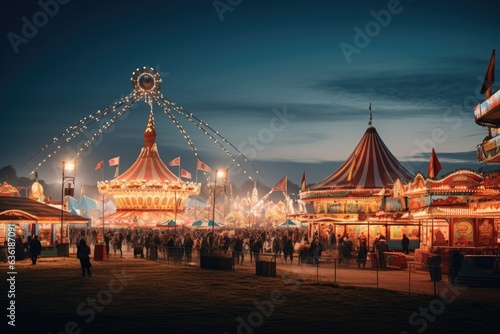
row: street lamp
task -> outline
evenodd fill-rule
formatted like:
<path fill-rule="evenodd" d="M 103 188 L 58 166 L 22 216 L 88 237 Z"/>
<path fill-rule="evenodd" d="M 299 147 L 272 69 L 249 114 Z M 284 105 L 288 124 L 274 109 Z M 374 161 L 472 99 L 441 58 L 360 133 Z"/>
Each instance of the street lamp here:
<path fill-rule="evenodd" d="M 227 178 L 227 170 L 215 170 L 215 176 L 213 192 L 212 214 L 212 235 L 210 248 L 213 249 L 213 244 L 215 236 L 214 227 L 215 229 L 215 205 L 217 186 L 217 179 L 220 177 L 222 180 L 223 184 L 220 185 L 225 187 Z"/>
<path fill-rule="evenodd" d="M 62 179 L 61 202 L 61 219 L 60 242 L 61 246 L 64 242 L 63 234 L 64 208 L 64 199 L 65 195 L 72 196 L 74 195 L 74 188 L 71 187 L 71 183 L 69 181 L 67 189 L 65 186 L 66 179 L 68 179 L 74 183 L 75 179 L 75 163 L 62 161 Z M 68 251 L 64 250 L 64 255 L 69 256 L 69 248 Z M 71 173 L 71 175 L 66 175 L 66 173 Z"/>

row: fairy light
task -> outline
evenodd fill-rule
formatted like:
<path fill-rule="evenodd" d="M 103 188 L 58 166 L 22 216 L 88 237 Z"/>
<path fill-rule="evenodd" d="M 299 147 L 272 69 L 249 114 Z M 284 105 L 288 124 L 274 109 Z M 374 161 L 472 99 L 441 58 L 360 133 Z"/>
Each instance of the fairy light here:
<path fill-rule="evenodd" d="M 62 146 L 60 143 L 69 143 L 89 129 L 89 126 L 99 122 L 110 113 L 115 115 L 96 130 L 77 152 L 78 157 L 118 119 L 130 109 L 134 105 L 143 98 L 147 104 L 149 104 L 152 112 L 153 100 L 162 108 L 164 112 L 174 124 L 184 138 L 196 157 L 198 157 L 198 153 L 193 141 L 183 126 L 172 111 L 171 108 L 184 117 L 217 145 L 230 159 L 239 168 L 253 181 L 252 177 L 248 175 L 247 171 L 237 160 L 235 156 L 230 152 L 229 148 L 234 149 L 238 156 L 251 166 L 258 175 L 260 173 L 249 159 L 230 142 L 206 122 L 198 118 L 191 113 L 186 112 L 183 107 L 177 106 L 175 102 L 170 101 L 164 97 L 160 90 L 162 80 L 157 72 L 152 68 L 148 69 L 144 67 L 133 72 L 131 79 L 134 90 L 131 94 L 120 99 L 109 106 L 85 117 L 67 128 L 60 134 L 47 143 L 26 162 L 23 166 L 45 151 L 50 149 L 53 145 L 59 143 L 37 166 L 29 175 L 34 174 L 37 170 L 60 150 Z M 209 173 L 205 173 L 208 182 L 210 179 Z M 122 108 L 118 113 L 117 108 Z"/>
<path fill-rule="evenodd" d="M 218 139 L 213 136 L 207 129 L 211 131 L 217 135 L 222 141 L 224 143 L 235 149 L 240 156 L 244 157 L 244 160 L 250 164 L 255 170 L 258 175 L 258 171 L 252 163 L 232 144 L 216 131 L 208 125 L 208 123 L 204 122 L 196 117 L 191 113 L 187 113 L 180 107 L 176 107 L 174 103 L 165 98 L 160 93 L 160 98 L 163 103 L 161 106 L 170 105 L 178 112 L 182 115 L 192 123 L 207 136 L 218 146 L 234 161 L 236 160 L 232 153 L 225 147 L 221 143 Z M 245 168 L 240 164 L 236 165 L 243 170 L 244 174 L 248 174 Z M 249 176 L 249 179 L 253 181 L 252 177 Z"/>
<path fill-rule="evenodd" d="M 195 125 L 207 136 L 217 145 L 226 153 L 226 155 L 234 159 L 234 158 L 230 151 L 225 147 L 214 137 L 203 128 L 202 129 L 201 123 L 198 122 L 191 117 L 191 119 L 186 117 L 189 121 Z M 164 103 L 164 104 L 160 104 L 160 106 L 163 106 L 165 111 L 165 104 L 169 104 L 170 103 L 171 105 L 171 102 L 165 99 L 161 99 Z M 238 166 L 243 170 L 244 174 L 247 174 L 245 169 L 241 166 Z M 181 112 L 181 115 L 185 116 L 185 114 Z M 253 181 L 251 177 L 248 178 Z"/>
<path fill-rule="evenodd" d="M 102 114 L 102 118 L 103 117 L 110 113 L 115 111 L 117 106 L 121 106 L 128 100 L 130 96 L 137 95 L 133 93 L 126 98 L 123 98 L 119 100 L 112 105 L 98 111 L 92 115 L 85 117 L 77 122 L 66 129 L 58 136 L 54 137 L 52 141 L 46 144 L 32 157 L 26 162 L 23 166 L 34 158 L 41 153 L 46 150 L 51 146 L 55 144 L 60 141 L 64 140 L 65 143 L 69 143 L 73 139 L 82 134 L 84 130 L 88 129 L 88 126 L 95 123 L 101 119 L 95 116 Z M 29 176 L 33 174 L 48 160 L 60 150 L 62 146 L 59 145 L 39 163 L 36 168 L 29 173 Z M 70 129 L 78 129 L 75 131 L 70 131 Z M 63 138 L 67 136 L 67 138 Z"/>

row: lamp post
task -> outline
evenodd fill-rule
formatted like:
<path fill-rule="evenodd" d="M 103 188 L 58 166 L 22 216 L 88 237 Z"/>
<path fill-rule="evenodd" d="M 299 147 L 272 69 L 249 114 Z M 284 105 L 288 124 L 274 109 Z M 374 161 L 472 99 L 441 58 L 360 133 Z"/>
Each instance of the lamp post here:
<path fill-rule="evenodd" d="M 64 199 L 65 195 L 73 196 L 74 192 L 74 188 L 71 187 L 71 183 L 68 183 L 68 188 L 65 188 L 66 179 L 72 180 L 74 185 L 75 176 L 74 174 L 75 168 L 75 164 L 72 162 L 68 162 L 62 161 L 62 179 L 61 202 L 61 219 L 60 242 L 61 246 L 64 242 L 64 231 L 63 227 L 64 215 Z M 72 176 L 67 176 L 65 172 L 73 172 Z M 70 254 L 64 250 L 64 255 L 68 256 Z"/>
<path fill-rule="evenodd" d="M 212 214 L 212 235 L 210 248 L 213 249 L 213 244 L 215 236 L 215 205 L 217 186 L 217 180 L 220 176 L 222 178 L 223 184 L 220 186 L 225 186 L 227 174 L 227 170 L 215 170 L 214 184 L 213 191 Z"/>

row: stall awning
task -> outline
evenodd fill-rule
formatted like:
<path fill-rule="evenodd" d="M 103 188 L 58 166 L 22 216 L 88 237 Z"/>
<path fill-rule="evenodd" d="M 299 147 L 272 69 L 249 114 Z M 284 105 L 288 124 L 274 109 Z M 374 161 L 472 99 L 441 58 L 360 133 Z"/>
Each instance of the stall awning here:
<path fill-rule="evenodd" d="M 21 197 L 0 196 L 0 223 L 61 223 L 61 209 L 27 198 Z M 83 224 L 87 224 L 90 219 L 65 211 L 63 211 L 64 223 Z"/>

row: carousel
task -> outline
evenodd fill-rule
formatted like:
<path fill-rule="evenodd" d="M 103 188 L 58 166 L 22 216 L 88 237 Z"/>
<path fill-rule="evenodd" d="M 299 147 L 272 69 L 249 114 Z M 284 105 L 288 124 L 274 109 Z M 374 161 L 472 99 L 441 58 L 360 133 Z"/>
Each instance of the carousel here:
<path fill-rule="evenodd" d="M 185 182 L 176 176 L 163 162 L 160 157 L 156 143 L 156 134 L 152 110 L 144 135 L 144 145 L 137 159 L 127 171 L 110 181 L 102 181 L 97 184 L 100 194 L 112 196 L 116 204 L 117 212 L 104 218 L 109 226 L 117 227 L 121 225 L 128 226 L 153 227 L 169 220 L 178 221 L 184 221 L 183 213 L 186 202 L 189 197 L 199 195 L 201 188 L 201 183 Z"/>
<path fill-rule="evenodd" d="M 137 159 L 128 170 L 109 181 L 102 180 L 97 184 L 98 190 L 103 197 L 112 198 L 116 205 L 116 212 L 103 218 L 102 226 L 115 227 L 136 227 L 143 226 L 152 227 L 172 220 L 183 224 L 188 223 L 186 203 L 191 198 L 200 194 L 201 184 L 197 182 L 184 182 L 181 177 L 191 179 L 189 171 L 176 176 L 161 160 L 156 143 L 156 133 L 153 114 L 153 106 L 159 107 L 161 111 L 173 124 L 187 143 L 197 161 L 196 171 L 201 170 L 210 185 L 210 167 L 201 162 L 197 149 L 186 128 L 188 126 L 193 126 L 202 133 L 202 138 L 207 139 L 218 147 L 230 159 L 223 164 L 231 164 L 242 171 L 253 182 L 252 176 L 258 176 L 259 172 L 250 160 L 234 145 L 219 132 L 207 123 L 166 98 L 160 91 L 162 80 L 159 74 L 152 68 L 142 67 L 133 72 L 131 77 L 133 92 L 110 105 L 79 120 L 43 146 L 27 163 L 43 154 L 47 153 L 29 175 L 36 173 L 64 147 L 70 145 L 85 133 L 89 134 L 78 144 L 75 157 L 68 159 L 74 162 L 102 135 L 121 117 L 131 110 L 138 102 L 143 101 L 150 107 L 149 118 L 144 135 L 144 145 Z"/>

